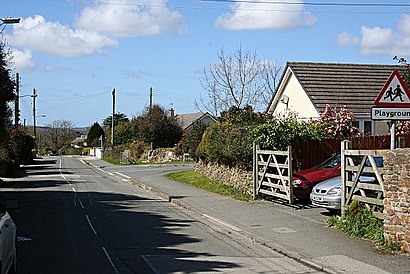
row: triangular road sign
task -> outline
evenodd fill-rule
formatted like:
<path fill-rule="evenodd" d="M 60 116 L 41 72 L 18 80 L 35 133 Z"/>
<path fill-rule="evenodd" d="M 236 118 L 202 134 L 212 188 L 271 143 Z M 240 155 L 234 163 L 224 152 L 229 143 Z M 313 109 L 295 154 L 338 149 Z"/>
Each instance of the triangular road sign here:
<path fill-rule="evenodd" d="M 375 101 L 375 106 L 388 106 L 392 107 L 396 106 L 399 107 L 410 106 L 410 94 L 407 87 L 402 78 L 398 70 L 394 70 L 391 74 L 380 93 Z"/>

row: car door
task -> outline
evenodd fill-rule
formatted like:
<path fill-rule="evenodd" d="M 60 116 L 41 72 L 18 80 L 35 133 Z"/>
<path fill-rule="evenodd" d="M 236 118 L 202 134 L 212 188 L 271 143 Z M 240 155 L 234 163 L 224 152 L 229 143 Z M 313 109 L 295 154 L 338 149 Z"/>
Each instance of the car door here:
<path fill-rule="evenodd" d="M 0 216 L 0 253 L 1 269 L 1 273 L 5 273 L 8 268 L 13 260 L 13 255 L 15 242 L 15 229 L 14 224 L 9 214 L 5 211 L 1 209 Z"/>
<path fill-rule="evenodd" d="M 6 243 L 7 237 L 7 232 L 5 226 L 5 221 L 7 217 L 5 211 L 1 211 L 0 214 L 0 268 L 1 266 L 0 273 L 4 274 L 3 273 L 5 272 L 5 263 L 7 246 L 8 244 Z"/>

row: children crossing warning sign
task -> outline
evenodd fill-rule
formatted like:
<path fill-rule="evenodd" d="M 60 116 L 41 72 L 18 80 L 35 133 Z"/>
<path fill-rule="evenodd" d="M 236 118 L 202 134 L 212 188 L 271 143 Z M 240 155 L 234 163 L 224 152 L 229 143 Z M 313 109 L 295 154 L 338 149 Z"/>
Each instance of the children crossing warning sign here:
<path fill-rule="evenodd" d="M 383 88 L 378 96 L 375 101 L 375 106 L 397 107 L 401 107 L 410 106 L 410 94 L 405 83 L 404 82 L 400 74 L 397 70 L 394 70 L 388 79 Z"/>

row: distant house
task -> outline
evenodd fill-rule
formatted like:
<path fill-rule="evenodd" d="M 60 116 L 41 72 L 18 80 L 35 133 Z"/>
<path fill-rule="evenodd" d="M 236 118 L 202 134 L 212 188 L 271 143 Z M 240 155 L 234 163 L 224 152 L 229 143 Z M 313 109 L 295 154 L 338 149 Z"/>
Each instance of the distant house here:
<path fill-rule="evenodd" d="M 176 118 L 184 132 L 185 131 L 191 129 L 196 122 L 200 122 L 204 125 L 209 126 L 214 124 L 218 122 L 217 121 L 216 118 L 207 112 L 198 112 L 194 113 L 184 114 L 179 114 L 175 115 L 175 120 Z"/>
<path fill-rule="evenodd" d="M 353 112 L 358 127 L 367 133 L 376 134 L 384 134 L 388 133 L 388 126 L 387 121 L 372 121 L 370 117 L 371 107 L 394 69 L 400 69 L 399 65 L 379 65 L 357 64 L 323 63 L 299 62 L 288 62 L 276 92 L 267 110 L 268 113 L 276 115 L 285 111 L 296 111 L 301 119 L 318 118 L 328 104 L 332 107 L 341 107 L 346 106 L 347 110 Z"/>

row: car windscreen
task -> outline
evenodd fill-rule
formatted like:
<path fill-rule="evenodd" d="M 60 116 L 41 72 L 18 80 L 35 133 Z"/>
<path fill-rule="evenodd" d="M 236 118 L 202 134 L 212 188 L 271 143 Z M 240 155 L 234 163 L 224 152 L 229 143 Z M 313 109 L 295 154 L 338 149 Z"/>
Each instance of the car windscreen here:
<path fill-rule="evenodd" d="M 341 157 L 340 154 L 336 154 L 334 155 L 323 162 L 316 167 L 323 168 L 333 168 L 337 166 L 341 161 Z"/>

